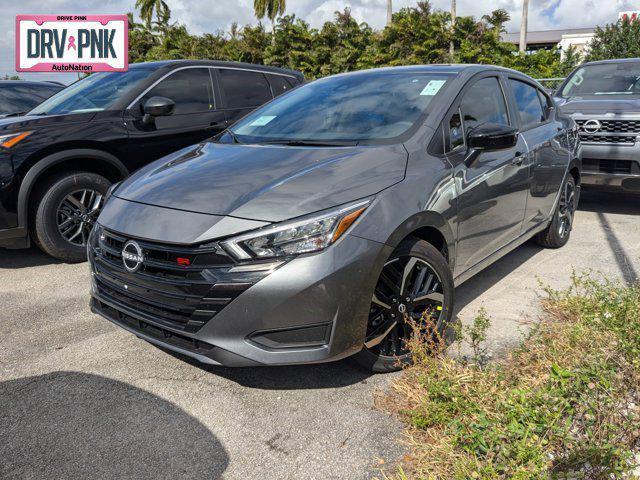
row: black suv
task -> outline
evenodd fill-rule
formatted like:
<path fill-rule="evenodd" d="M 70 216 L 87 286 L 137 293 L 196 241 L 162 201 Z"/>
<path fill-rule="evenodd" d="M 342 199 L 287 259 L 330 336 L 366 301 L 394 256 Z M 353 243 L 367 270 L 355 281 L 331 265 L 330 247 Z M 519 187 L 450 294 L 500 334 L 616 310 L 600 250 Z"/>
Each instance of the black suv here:
<path fill-rule="evenodd" d="M 165 155 L 212 137 L 255 108 L 303 82 L 303 75 L 293 71 L 246 64 L 211 61 L 164 61 L 131 65 L 127 73 L 110 72 L 91 75 L 66 88 L 23 116 L 0 119 L 0 247 L 16 248 L 27 247 L 32 239 L 44 252 L 64 261 L 81 261 L 85 259 L 87 238 L 110 185 L 121 180 L 140 167 Z"/>

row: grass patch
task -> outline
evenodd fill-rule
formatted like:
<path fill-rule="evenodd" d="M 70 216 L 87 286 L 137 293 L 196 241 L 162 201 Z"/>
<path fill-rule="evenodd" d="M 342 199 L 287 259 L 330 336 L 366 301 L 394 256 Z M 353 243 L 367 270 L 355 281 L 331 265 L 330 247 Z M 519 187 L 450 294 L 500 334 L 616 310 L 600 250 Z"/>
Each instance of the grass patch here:
<path fill-rule="evenodd" d="M 541 478 L 578 479 L 639 478 L 632 475 L 640 456 L 640 286 L 627 287 L 607 282 L 598 282 L 587 276 L 574 276 L 571 288 L 560 291 L 547 289 L 543 303 L 545 315 L 519 347 L 502 360 L 486 365 L 482 346 L 490 319 L 482 311 L 472 326 L 462 331 L 477 357 L 461 363 L 442 354 L 432 355 L 433 346 L 415 337 L 411 346 L 416 361 L 394 385 L 394 391 L 383 403 L 405 419 L 411 453 L 393 477 L 435 479 L 537 479 Z"/>

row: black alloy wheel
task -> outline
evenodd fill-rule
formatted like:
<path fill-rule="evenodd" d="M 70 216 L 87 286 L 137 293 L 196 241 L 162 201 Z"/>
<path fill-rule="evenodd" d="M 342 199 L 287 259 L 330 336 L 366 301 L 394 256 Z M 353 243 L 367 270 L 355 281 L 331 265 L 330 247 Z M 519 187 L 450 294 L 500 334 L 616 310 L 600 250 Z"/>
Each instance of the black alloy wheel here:
<path fill-rule="evenodd" d="M 63 238 L 73 245 L 86 246 L 88 238 L 102 206 L 103 195 L 98 191 L 91 189 L 81 189 L 70 193 L 62 199 L 58 207 L 56 216 L 58 230 Z"/>
<path fill-rule="evenodd" d="M 579 200 L 579 189 L 572 175 L 569 173 L 560 188 L 558 195 L 558 202 L 550 223 L 546 229 L 537 235 L 536 240 L 541 246 L 548 248 L 559 248 L 565 245 L 569 240 L 574 223 L 575 215 Z"/>
<path fill-rule="evenodd" d="M 33 195 L 34 201 L 30 219 L 31 223 L 30 230 L 31 237 L 40 249 L 55 258 L 68 262 L 80 262 L 86 260 L 86 245 L 91 231 L 103 206 L 103 199 L 111 183 L 106 178 L 91 172 L 64 172 L 42 184 Z"/>
<path fill-rule="evenodd" d="M 366 335 L 363 350 L 355 356 L 356 361 L 373 371 L 380 372 L 397 370 L 411 361 L 411 354 L 407 345 L 416 327 L 421 333 L 435 341 L 441 341 L 451 313 L 453 296 L 453 282 L 451 272 L 445 259 L 439 251 L 425 241 L 412 239 L 402 243 L 385 263 L 374 291 L 369 313 Z"/>

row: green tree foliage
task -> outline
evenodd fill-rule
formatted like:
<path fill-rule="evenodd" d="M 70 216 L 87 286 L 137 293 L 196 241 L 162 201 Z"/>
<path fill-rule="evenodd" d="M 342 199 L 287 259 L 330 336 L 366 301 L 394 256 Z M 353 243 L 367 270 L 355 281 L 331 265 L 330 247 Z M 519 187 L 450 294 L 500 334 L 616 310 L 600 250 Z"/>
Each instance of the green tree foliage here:
<path fill-rule="evenodd" d="M 616 23 L 607 25 L 603 28 L 597 27 L 591 45 L 590 52 L 587 57 L 588 61 L 609 59 L 616 58 L 623 58 L 640 57 L 640 21 L 627 19 L 623 19 Z"/>
<path fill-rule="evenodd" d="M 499 40 L 509 16 L 505 10 L 495 10 L 477 20 L 472 17 L 458 17 L 452 30 L 450 13 L 432 9 L 429 1 L 419 1 L 415 6 L 403 8 L 393 15 L 393 21 L 381 31 L 375 31 L 366 23 L 356 21 L 349 8 L 336 12 L 333 20 L 316 29 L 294 15 L 279 16 L 271 31 L 267 31 L 261 22 L 254 26 L 233 24 L 227 32 L 215 32 L 198 35 L 191 35 L 184 25 L 170 22 L 169 12 L 159 0 L 138 0 L 137 5 L 146 8 L 142 23 L 136 23 L 130 14 L 129 42 L 131 62 L 182 58 L 239 61 L 284 67 L 302 71 L 308 79 L 360 69 L 386 66 L 439 63 L 476 63 L 501 65 L 517 69 L 536 77 L 552 77 L 565 75 L 581 59 L 573 52 L 569 52 L 563 62 L 558 52 L 543 51 L 532 54 L 519 54 L 514 46 Z M 448 49 L 452 40 L 455 48 L 453 59 Z M 265 6 L 265 16 L 274 11 Z"/>

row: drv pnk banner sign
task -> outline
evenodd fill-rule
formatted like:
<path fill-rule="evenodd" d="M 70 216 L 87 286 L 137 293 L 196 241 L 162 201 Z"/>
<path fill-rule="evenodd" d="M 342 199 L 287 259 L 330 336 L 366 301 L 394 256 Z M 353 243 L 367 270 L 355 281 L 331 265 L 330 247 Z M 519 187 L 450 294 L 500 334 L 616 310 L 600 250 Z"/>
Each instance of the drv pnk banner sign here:
<path fill-rule="evenodd" d="M 39 72 L 88 72 L 111 71 L 128 71 L 128 19 L 126 15 L 16 15 L 16 34 L 16 70 L 20 72 L 30 71 Z"/>

